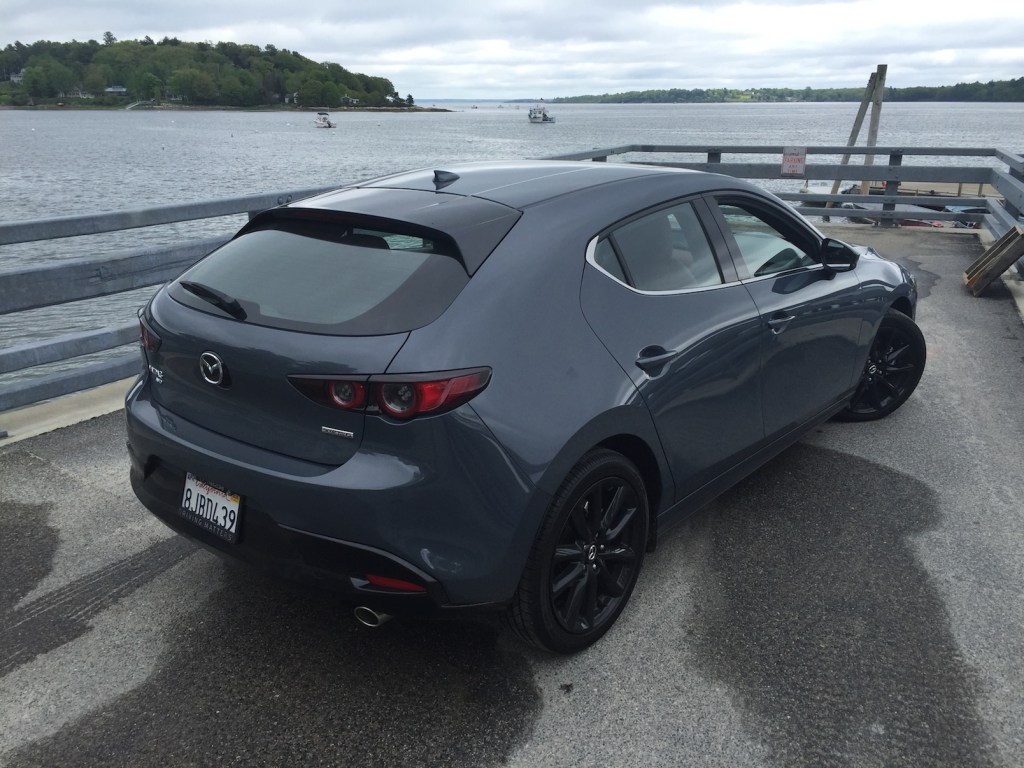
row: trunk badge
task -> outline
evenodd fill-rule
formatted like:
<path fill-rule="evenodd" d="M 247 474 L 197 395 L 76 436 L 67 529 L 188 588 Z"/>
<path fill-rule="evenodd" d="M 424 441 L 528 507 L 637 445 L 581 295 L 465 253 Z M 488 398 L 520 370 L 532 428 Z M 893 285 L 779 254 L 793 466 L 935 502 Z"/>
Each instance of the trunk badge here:
<path fill-rule="evenodd" d="M 223 383 L 225 374 L 223 363 L 220 357 L 214 353 L 207 351 L 200 356 L 200 370 L 203 380 L 212 385 L 218 386 Z"/>
<path fill-rule="evenodd" d="M 354 439 L 354 433 L 350 431 L 338 429 L 326 426 L 322 426 L 322 433 L 329 435 L 343 437 L 349 439 Z"/>

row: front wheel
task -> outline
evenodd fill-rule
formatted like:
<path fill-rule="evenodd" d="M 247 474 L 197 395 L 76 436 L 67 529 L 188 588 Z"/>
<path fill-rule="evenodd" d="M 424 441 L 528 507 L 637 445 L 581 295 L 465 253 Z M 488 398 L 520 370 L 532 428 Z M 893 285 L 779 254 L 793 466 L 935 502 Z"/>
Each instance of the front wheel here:
<path fill-rule="evenodd" d="M 570 473 L 556 493 L 528 561 L 508 614 L 512 627 L 523 639 L 550 652 L 567 653 L 578 651 L 597 641 L 613 624 L 625 606 L 638 579 L 648 537 L 648 504 L 644 481 L 634 465 L 618 453 L 600 449 L 585 456 Z"/>
<path fill-rule="evenodd" d="M 897 409 L 908 399 L 920 381 L 926 362 L 926 343 L 923 335 L 914 320 L 891 308 L 884 317 L 871 347 L 859 385 L 848 407 L 839 413 L 836 418 L 845 421 L 865 421 L 883 418 Z"/>

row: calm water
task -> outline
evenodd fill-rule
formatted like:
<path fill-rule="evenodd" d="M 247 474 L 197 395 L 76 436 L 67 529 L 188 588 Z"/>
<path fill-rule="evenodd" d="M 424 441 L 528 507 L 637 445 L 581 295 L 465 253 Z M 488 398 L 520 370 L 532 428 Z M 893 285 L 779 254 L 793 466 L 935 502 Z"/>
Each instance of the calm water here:
<path fill-rule="evenodd" d="M 315 129 L 312 113 L 199 111 L 0 111 L 0 219 L 11 221 L 137 208 L 347 182 L 416 167 L 439 167 L 466 160 L 529 158 L 627 144 L 704 144 L 845 145 L 858 107 L 854 104 L 574 105 L 550 105 L 556 124 L 530 125 L 525 117 L 528 105 L 438 104 L 455 111 L 443 113 L 333 113 L 336 130 Z M 996 147 L 1016 151 L 1024 150 L 1024 104 L 886 104 L 883 111 L 878 141 L 879 145 Z M 80 258 L 193 236 L 233 231 L 242 221 L 238 219 L 198 225 L 190 224 L 40 244 L 0 247 L 0 271 L 39 260 Z M 121 298 L 84 302 L 68 307 L 0 317 L 0 347 L 76 330 L 130 322 L 149 290 Z M 977 159 L 942 159 L 945 163 L 978 164 Z"/>

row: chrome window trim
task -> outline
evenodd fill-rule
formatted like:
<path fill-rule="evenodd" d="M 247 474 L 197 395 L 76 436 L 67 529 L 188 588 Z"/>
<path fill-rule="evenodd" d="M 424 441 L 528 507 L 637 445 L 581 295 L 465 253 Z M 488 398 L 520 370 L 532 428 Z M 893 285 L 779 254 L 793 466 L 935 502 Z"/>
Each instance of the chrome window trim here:
<path fill-rule="evenodd" d="M 680 289 L 669 291 L 650 291 L 638 289 L 629 285 L 610 273 L 596 262 L 596 252 L 597 244 L 603 237 L 599 235 L 591 239 L 587 246 L 586 253 L 586 262 L 602 274 L 636 294 L 647 296 L 661 296 L 685 294 L 715 290 L 740 284 L 742 280 L 726 281 L 716 285 Z"/>
<path fill-rule="evenodd" d="M 817 263 L 812 265 L 790 269 L 770 274 L 757 276 L 752 276 L 749 278 L 739 280 L 740 283 L 747 284 L 795 274 L 802 272 L 821 271 L 825 270 L 824 265 Z"/>

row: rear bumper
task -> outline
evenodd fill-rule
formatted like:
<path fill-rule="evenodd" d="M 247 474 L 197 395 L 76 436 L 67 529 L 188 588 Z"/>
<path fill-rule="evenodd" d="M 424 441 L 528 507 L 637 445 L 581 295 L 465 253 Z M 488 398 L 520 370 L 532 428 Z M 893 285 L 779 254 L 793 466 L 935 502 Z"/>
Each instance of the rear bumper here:
<path fill-rule="evenodd" d="M 229 543 L 183 518 L 178 512 L 185 473 L 163 462 L 148 461 L 146 465 L 136 460 L 129 444 L 132 457 L 130 477 L 133 490 L 147 508 L 171 529 L 221 556 L 242 561 L 283 578 L 328 589 L 356 603 L 389 613 L 403 614 L 424 612 L 451 605 L 442 586 L 432 577 L 387 553 L 350 542 L 314 535 L 279 525 L 264 511 L 250 502 L 244 508 L 244 524 L 237 543 Z M 366 578 L 370 573 L 419 585 L 423 591 L 416 592 L 375 588 Z"/>
<path fill-rule="evenodd" d="M 131 485 L 146 508 L 172 529 L 223 556 L 244 561 L 281 576 L 331 589 L 360 604 L 388 613 L 418 613 L 440 608 L 477 607 L 507 602 L 515 590 L 541 517 L 547 501 L 525 490 L 531 487 L 472 412 L 456 411 L 419 426 L 420 434 L 406 433 L 401 456 L 380 453 L 368 432 L 358 453 L 341 467 L 319 465 L 268 452 L 211 432 L 166 411 L 150 399 L 150 381 L 143 380 L 128 395 L 126 406 Z M 238 541 L 230 544 L 178 514 L 186 471 L 241 495 Z M 390 580 L 408 583 L 398 588 L 386 587 Z M 408 584 L 416 585 L 423 591 L 409 591 Z"/>

